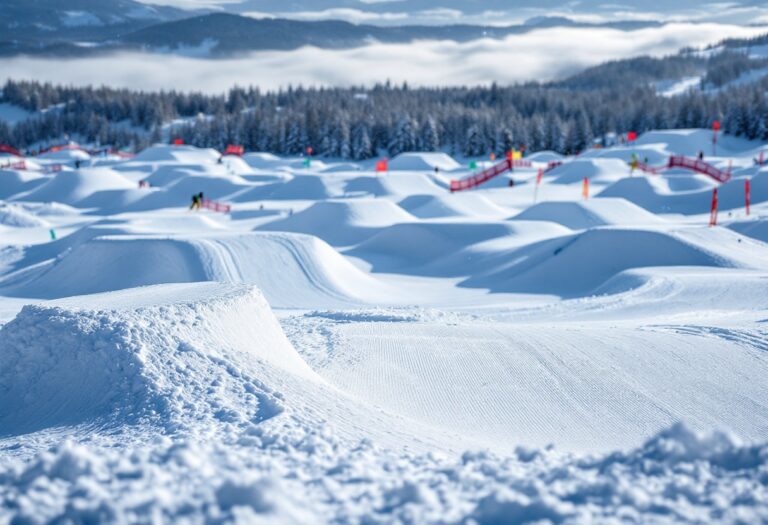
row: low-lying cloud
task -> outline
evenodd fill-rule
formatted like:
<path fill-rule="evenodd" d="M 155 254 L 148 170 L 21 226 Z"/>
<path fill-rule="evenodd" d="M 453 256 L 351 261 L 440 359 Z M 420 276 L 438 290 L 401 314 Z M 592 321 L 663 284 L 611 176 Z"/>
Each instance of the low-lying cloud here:
<path fill-rule="evenodd" d="M 114 56 L 67 60 L 24 57 L 0 60 L 0 78 L 31 79 L 78 85 L 101 84 L 147 90 L 168 89 L 222 92 L 234 85 L 255 85 L 265 89 L 273 89 L 291 84 L 337 86 L 368 85 L 389 80 L 396 83 L 407 82 L 413 86 L 464 85 L 488 84 L 495 81 L 504 84 L 533 80 L 546 81 L 561 78 L 584 68 L 609 60 L 645 54 L 658 56 L 672 53 L 685 46 L 702 46 L 727 37 L 748 37 L 762 33 L 761 29 L 717 24 L 670 24 L 662 27 L 626 32 L 608 29 L 562 28 L 543 29 L 501 40 L 484 39 L 466 43 L 443 41 L 424 41 L 411 44 L 374 44 L 350 50 L 327 50 L 309 47 L 287 52 L 260 52 L 238 59 L 210 60 L 159 54 L 126 53 Z"/>

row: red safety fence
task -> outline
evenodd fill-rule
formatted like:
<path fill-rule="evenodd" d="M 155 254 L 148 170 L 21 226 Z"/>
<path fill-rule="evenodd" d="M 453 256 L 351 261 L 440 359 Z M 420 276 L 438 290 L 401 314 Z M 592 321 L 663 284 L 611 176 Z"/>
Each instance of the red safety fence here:
<path fill-rule="evenodd" d="M 55 145 L 48 148 L 40 151 L 39 154 L 43 154 L 47 153 L 63 151 L 68 150 L 77 150 L 86 151 L 82 147 L 77 144 L 64 144 L 62 145 Z"/>
<path fill-rule="evenodd" d="M 684 156 L 672 156 L 665 165 L 654 167 L 644 163 L 635 162 L 630 164 L 632 167 L 644 172 L 652 174 L 659 174 L 666 170 L 676 168 L 681 168 L 685 169 L 706 175 L 722 183 L 729 181 L 731 178 L 731 173 L 730 169 L 726 171 L 721 170 L 710 164 L 702 160 L 689 158 Z"/>
<path fill-rule="evenodd" d="M 506 159 L 505 160 L 485 170 L 464 179 L 450 181 L 450 190 L 451 192 L 468 190 L 474 188 L 503 173 L 513 170 L 513 161 Z"/>
<path fill-rule="evenodd" d="M 25 156 L 17 149 L 11 146 L 4 144 L 0 144 L 0 153 L 7 153 L 16 156 L 21 157 Z"/>
<path fill-rule="evenodd" d="M 23 170 L 27 170 L 26 162 L 23 160 L 15 162 L 12 163 L 10 162 L 6 163 L 8 164 L 0 165 L 1 170 L 2 169 Z"/>
<path fill-rule="evenodd" d="M 512 164 L 513 168 L 531 168 L 532 166 L 532 162 L 528 160 L 520 159 L 514 159 L 513 161 L 512 159 Z"/>
<path fill-rule="evenodd" d="M 564 164 L 563 163 L 562 161 L 551 161 L 547 163 L 547 167 L 544 172 L 548 172 Z"/>
<path fill-rule="evenodd" d="M 242 156 L 244 153 L 244 147 L 241 145 L 235 145 L 229 144 L 226 148 L 223 154 L 224 155 L 229 155 Z"/>
<path fill-rule="evenodd" d="M 666 168 L 666 166 L 657 167 L 653 167 L 645 163 L 641 163 L 637 163 L 632 166 L 645 173 L 658 174 Z"/>
<path fill-rule="evenodd" d="M 222 203 L 215 201 L 207 199 L 203 199 L 200 205 L 204 208 L 209 209 L 215 212 L 230 213 L 231 209 L 231 205 Z"/>
<path fill-rule="evenodd" d="M 671 156 L 667 166 L 668 169 L 677 168 L 682 168 L 706 175 L 711 177 L 719 182 L 724 183 L 731 179 L 731 175 L 730 171 L 723 171 L 702 160 L 688 158 L 684 156 Z"/>

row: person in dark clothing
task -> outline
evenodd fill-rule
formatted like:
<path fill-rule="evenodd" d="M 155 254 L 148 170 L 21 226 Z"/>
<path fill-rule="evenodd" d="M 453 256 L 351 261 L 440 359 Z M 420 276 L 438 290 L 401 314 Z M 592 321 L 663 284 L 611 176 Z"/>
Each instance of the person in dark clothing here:
<path fill-rule="evenodd" d="M 198 211 L 201 207 L 201 197 L 199 196 L 203 193 L 199 194 L 194 194 L 192 197 L 192 203 L 190 207 L 190 210 L 197 209 Z"/>
<path fill-rule="evenodd" d="M 81 160 L 80 159 L 76 159 L 75 162 L 75 167 L 76 169 L 80 169 L 81 164 Z"/>
<path fill-rule="evenodd" d="M 704 152 L 702 151 L 701 150 L 698 154 L 698 160 L 703 161 L 704 159 Z"/>

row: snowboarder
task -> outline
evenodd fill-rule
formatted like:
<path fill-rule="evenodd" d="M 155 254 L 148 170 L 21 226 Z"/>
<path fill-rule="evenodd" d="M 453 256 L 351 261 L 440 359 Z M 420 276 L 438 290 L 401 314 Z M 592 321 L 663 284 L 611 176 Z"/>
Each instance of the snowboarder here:
<path fill-rule="evenodd" d="M 193 194 L 192 199 L 192 203 L 190 207 L 190 210 L 197 209 L 198 211 L 201 207 L 201 197 L 202 193 L 198 194 Z"/>

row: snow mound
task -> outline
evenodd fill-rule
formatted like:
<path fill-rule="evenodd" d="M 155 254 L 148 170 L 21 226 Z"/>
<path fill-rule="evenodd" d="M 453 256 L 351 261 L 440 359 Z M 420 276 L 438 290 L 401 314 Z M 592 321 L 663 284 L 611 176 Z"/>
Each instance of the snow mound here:
<path fill-rule="evenodd" d="M 353 163 L 334 163 L 327 166 L 322 169 L 322 173 L 338 173 L 353 172 L 360 171 L 360 165 Z"/>
<path fill-rule="evenodd" d="M 696 229 L 668 232 L 636 229 L 596 228 L 573 235 L 549 240 L 523 247 L 508 254 L 505 261 L 490 272 L 466 279 L 465 286 L 486 288 L 495 291 L 548 294 L 564 297 L 573 297 L 595 292 L 601 285 L 625 270 L 648 267 L 691 266 L 702 266 L 728 268 L 765 268 L 768 260 L 768 246 L 756 241 L 746 240 L 727 229 Z M 621 288 L 615 282 L 611 289 L 614 293 Z M 597 258 L 595 254 L 611 254 Z M 631 283 L 638 285 L 635 278 Z"/>
<path fill-rule="evenodd" d="M 334 196 L 334 192 L 322 178 L 312 175 L 296 175 L 289 180 L 261 185 L 243 191 L 231 197 L 233 202 L 245 202 L 263 200 L 324 200 Z"/>
<path fill-rule="evenodd" d="M 249 174 L 253 172 L 253 170 L 249 164 L 244 161 L 241 157 L 229 155 L 223 158 L 222 162 L 222 166 L 226 169 L 227 173 L 234 175 L 238 175 Z"/>
<path fill-rule="evenodd" d="M 768 244 L 768 219 L 764 218 L 753 220 L 737 221 L 730 223 L 727 227 L 739 233 L 764 242 Z"/>
<path fill-rule="evenodd" d="M 436 167 L 441 171 L 450 171 L 460 169 L 461 165 L 454 159 L 445 153 L 419 152 L 411 152 L 407 153 L 401 153 L 389 161 L 388 168 L 391 171 L 433 171 Z"/>
<path fill-rule="evenodd" d="M 617 159 L 629 164 L 635 156 L 639 161 L 646 163 L 651 166 L 665 165 L 669 159 L 670 153 L 663 144 L 652 144 L 644 146 L 635 146 L 637 145 L 623 147 L 619 146 L 603 149 L 591 149 L 581 154 L 580 158 Z"/>
<path fill-rule="evenodd" d="M 28 202 L 18 203 L 21 207 L 38 216 L 68 216 L 77 215 L 81 212 L 75 208 L 68 205 L 55 202 L 38 203 Z"/>
<path fill-rule="evenodd" d="M 247 153 L 241 158 L 245 163 L 252 168 L 265 169 L 273 168 L 286 163 L 287 162 L 273 154 L 261 152 L 253 152 L 251 153 Z"/>
<path fill-rule="evenodd" d="M 86 424 L 90 427 L 118 428 L 126 424 L 155 424 L 174 431 L 183 419 L 220 421 L 225 420 L 261 421 L 280 413 L 280 404 L 258 379 L 258 367 L 274 367 L 312 380 L 315 376 L 287 341 L 267 302 L 256 288 L 239 285 L 204 284 L 148 288 L 88 298 L 88 309 L 71 306 L 71 300 L 58 304 L 25 306 L 18 316 L 0 330 L 0 427 L 6 437 L 54 427 Z"/>
<path fill-rule="evenodd" d="M 704 129 L 680 129 L 676 130 L 650 131 L 639 136 L 635 144 L 639 146 L 661 146 L 670 154 L 682 155 L 694 157 L 700 152 L 710 153 L 712 146 L 712 131 Z M 732 155 L 746 152 L 759 147 L 759 143 L 729 135 L 719 134 L 717 147 L 719 155 Z"/>
<path fill-rule="evenodd" d="M 334 245 L 349 245 L 358 243 L 383 228 L 396 223 L 414 221 L 416 218 L 388 200 L 364 198 L 366 199 L 340 200 L 319 202 L 300 212 L 286 218 L 263 225 L 258 229 L 268 231 L 287 231 L 312 234 Z"/>
<path fill-rule="evenodd" d="M 169 164 L 158 166 L 149 176 L 144 179 L 153 187 L 165 187 L 185 177 L 203 174 L 204 171 L 200 165 L 188 165 Z"/>
<path fill-rule="evenodd" d="M 494 203 L 485 196 L 475 193 L 468 192 L 443 195 L 413 195 L 398 202 L 399 206 L 418 218 L 423 219 L 446 217 L 469 217 L 500 218 L 509 216 L 509 212 Z"/>
<path fill-rule="evenodd" d="M 653 213 L 677 213 L 691 215 L 709 213 L 712 199 L 712 188 L 695 191 L 685 191 L 677 192 L 672 189 L 667 181 L 670 177 L 662 178 L 654 176 L 625 178 L 605 188 L 598 196 L 602 197 L 621 197 L 640 206 Z M 718 204 L 719 210 L 731 210 L 745 207 L 745 179 L 735 178 L 718 187 Z M 762 171 L 751 178 L 751 202 L 754 204 L 768 201 L 768 172 Z"/>
<path fill-rule="evenodd" d="M 221 155 L 218 151 L 208 148 L 198 148 L 191 146 L 154 145 L 143 150 L 132 159 L 134 163 L 139 162 L 173 161 L 188 164 L 208 164 L 217 162 Z"/>
<path fill-rule="evenodd" d="M 547 175 L 553 178 L 552 183 L 559 184 L 568 184 L 581 183 L 585 177 L 589 179 L 590 184 L 604 184 L 628 177 L 629 173 L 629 169 L 628 165 L 620 160 L 614 159 L 583 159 L 579 158 L 555 168 Z"/>
<path fill-rule="evenodd" d="M 525 244 L 568 234 L 569 230 L 555 223 L 498 221 L 492 222 L 470 221 L 419 221 L 390 225 L 346 254 L 368 261 L 374 271 L 411 273 L 433 276 L 459 276 L 474 275 L 488 263 L 486 259 L 493 261 L 498 257 L 505 261 L 510 250 Z"/>
<path fill-rule="evenodd" d="M 5 204 L 0 204 L 0 224 L 6 226 L 26 228 L 35 227 L 46 227 L 50 224 L 37 217 L 20 206 Z"/>
<path fill-rule="evenodd" d="M 106 190 L 113 190 L 134 189 L 137 185 L 116 172 L 107 168 L 86 168 L 76 171 L 64 171 L 59 173 L 47 182 L 32 190 L 23 194 L 18 194 L 13 198 L 16 200 L 42 202 L 49 202 L 53 201 L 73 205 L 77 205 L 79 201 L 99 191 Z"/>
<path fill-rule="evenodd" d="M 467 451 L 460 455 L 411 454 L 382 451 L 366 440 L 352 445 L 339 442 L 331 433 L 300 429 L 264 430 L 263 425 L 254 427 L 249 438 L 253 444 L 226 448 L 214 440 L 208 442 L 159 440 L 126 450 L 68 443 L 39 454 L 26 464 L 0 467 L 0 489 L 10 503 L 6 510 L 10 522 L 44 521 L 48 523 L 103 521 L 144 524 L 160 516 L 170 522 L 189 521 L 191 516 L 216 516 L 218 522 L 233 522 L 294 524 L 339 522 L 362 523 L 431 523 L 449 515 L 454 523 L 620 523 L 630 517 L 637 523 L 764 523 L 768 518 L 764 503 L 768 495 L 764 481 L 768 464 L 768 445 L 745 444 L 725 433 L 703 434 L 681 424 L 659 432 L 637 449 L 592 456 L 565 456 L 553 449 L 520 447 L 507 457 L 483 451 Z M 131 494 L 143 496 L 138 506 Z"/>
<path fill-rule="evenodd" d="M 0 170 L 0 198 L 7 198 L 22 192 L 31 190 L 40 185 L 46 183 L 49 179 L 31 171 L 11 170 Z"/>
<path fill-rule="evenodd" d="M 204 234 L 164 236 L 148 235 L 122 235 L 94 237 L 75 246 L 27 281 L 3 288 L 8 295 L 49 299 L 103 292 L 156 284 L 214 281 L 225 282 L 243 282 L 257 285 L 274 307 L 291 307 L 313 305 L 361 304 L 369 294 L 376 294 L 382 287 L 375 279 L 361 272 L 328 245 L 315 237 L 288 233 L 265 233 L 227 234 L 208 232 Z M 81 269 L 85 267 L 112 268 L 111 272 L 84 274 Z M 82 234 L 95 235 L 93 229 Z"/>
<path fill-rule="evenodd" d="M 553 151 L 539 151 L 527 156 L 525 159 L 534 162 L 555 162 L 564 160 L 566 157 L 561 154 L 557 153 Z"/>
<path fill-rule="evenodd" d="M 604 198 L 606 199 L 592 199 L 588 201 L 564 202 L 545 202 L 537 204 L 515 216 L 512 220 L 527 220 L 555 222 L 574 230 L 609 225 L 633 225 L 656 224 L 663 222 L 657 216 L 634 204 L 622 199 Z"/>
<path fill-rule="evenodd" d="M 69 161 L 73 161 L 77 160 L 84 161 L 90 160 L 91 156 L 85 151 L 78 149 L 63 149 L 56 151 L 52 151 L 43 153 L 37 156 L 37 158 L 42 160 Z"/>
<path fill-rule="evenodd" d="M 154 210 L 171 207 L 188 207 L 191 203 L 192 196 L 202 192 L 207 199 L 223 200 L 230 195 L 240 192 L 245 188 L 250 188 L 251 184 L 237 176 L 194 175 L 180 178 L 166 187 L 153 190 L 139 190 L 133 194 L 143 197 L 126 205 L 125 211 L 141 211 Z"/>

